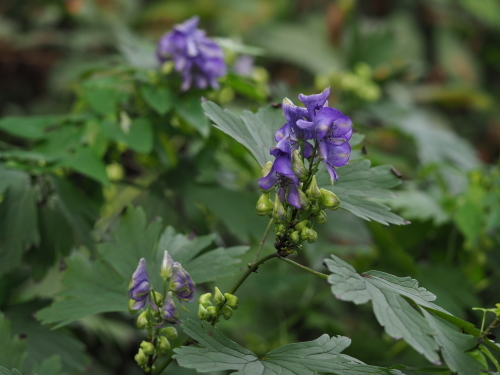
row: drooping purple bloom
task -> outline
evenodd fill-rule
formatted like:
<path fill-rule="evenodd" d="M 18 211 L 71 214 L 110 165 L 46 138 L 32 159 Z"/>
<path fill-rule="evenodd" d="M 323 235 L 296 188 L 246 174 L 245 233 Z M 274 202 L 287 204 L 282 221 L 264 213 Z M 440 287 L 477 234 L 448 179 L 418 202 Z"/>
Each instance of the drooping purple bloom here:
<path fill-rule="evenodd" d="M 146 265 L 146 260 L 143 258 L 141 258 L 137 268 L 133 275 L 129 285 L 129 295 L 132 300 L 136 301 L 131 307 L 131 309 L 137 311 L 144 307 L 147 301 L 147 298 L 151 290 L 151 286 L 148 275 Z"/>
<path fill-rule="evenodd" d="M 194 300 L 195 289 L 195 285 L 191 277 L 187 271 L 183 268 L 179 262 L 174 262 L 172 269 L 172 274 L 171 278 L 170 289 L 181 301 L 190 302 Z"/>
<path fill-rule="evenodd" d="M 173 297 L 172 292 L 168 292 L 165 298 L 164 305 L 163 303 L 162 310 L 162 318 L 167 322 L 172 324 L 176 324 L 179 323 L 179 319 L 178 314 Z"/>
<path fill-rule="evenodd" d="M 181 73 L 183 81 L 181 87 L 182 92 L 188 90 L 193 84 L 200 89 L 204 89 L 210 86 L 215 89 L 219 87 L 217 78 L 225 75 L 227 70 L 222 49 L 209 38 L 206 36 L 205 31 L 197 29 L 199 21 L 199 17 L 195 16 L 178 25 L 174 26 L 173 30 L 163 35 L 158 44 L 157 55 L 160 62 L 173 61 L 175 70 Z"/>
<path fill-rule="evenodd" d="M 319 94 L 307 95 L 299 94 L 298 98 L 306 107 L 307 113 L 304 117 L 311 121 L 315 118 L 317 112 L 323 108 L 323 107 L 328 106 L 328 98 L 330 94 L 330 87 L 328 87 Z"/>

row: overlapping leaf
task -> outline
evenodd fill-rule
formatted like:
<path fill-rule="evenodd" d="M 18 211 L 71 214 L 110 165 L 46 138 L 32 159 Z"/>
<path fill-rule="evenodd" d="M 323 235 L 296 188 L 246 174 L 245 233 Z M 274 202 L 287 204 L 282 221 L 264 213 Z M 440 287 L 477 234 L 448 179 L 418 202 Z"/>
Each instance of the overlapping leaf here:
<path fill-rule="evenodd" d="M 332 292 L 337 299 L 363 304 L 371 300 L 376 318 L 390 336 L 396 339 L 403 339 L 416 350 L 435 364 L 440 364 L 439 349 L 449 368 L 463 375 L 480 372 L 483 365 L 464 351 L 472 348 L 474 344 L 471 335 L 460 333 L 427 311 L 434 311 L 443 317 L 451 315 L 432 302 L 436 297 L 424 288 L 418 286 L 418 282 L 410 277 L 401 278 L 378 271 L 370 271 L 359 275 L 352 266 L 332 255 L 332 259 L 325 260 L 327 267 L 332 273 L 327 280 L 332 286 Z"/>
<path fill-rule="evenodd" d="M 59 327 L 92 314 L 114 311 L 127 311 L 128 291 L 128 284 L 140 258 L 146 258 L 152 285 L 163 285 L 159 272 L 164 250 L 168 250 L 176 261 L 181 262 L 184 268 L 190 273 L 197 284 L 213 280 L 233 274 L 237 268 L 230 266 L 239 262 L 238 256 L 246 251 L 248 247 L 220 248 L 209 251 L 205 251 L 215 238 L 211 235 L 199 237 L 192 240 L 181 234 L 177 234 L 170 226 L 161 234 L 162 226 L 160 220 L 147 225 L 143 209 L 129 207 L 120 220 L 120 224 L 113 234 L 113 242 L 107 242 L 98 246 L 99 259 L 91 263 L 81 255 L 77 254 L 67 261 L 68 265 L 63 282 L 68 289 L 61 293 L 52 305 L 39 311 L 38 317 L 44 323 L 55 323 Z"/>
<path fill-rule="evenodd" d="M 278 374 L 297 375 L 312 375 L 322 373 L 345 375 L 387 374 L 401 374 L 399 371 L 370 366 L 341 353 L 350 343 L 350 339 L 341 336 L 330 337 L 326 334 L 315 340 L 307 342 L 290 344 L 273 350 L 260 359 L 252 352 L 225 337 L 219 330 L 206 322 L 202 322 L 202 326 L 192 320 L 186 320 L 182 326 L 182 330 L 204 347 L 183 347 L 175 349 L 174 357 L 182 367 L 193 368 L 200 372 L 205 372 L 231 370 L 231 374 L 244 375 L 274 375 Z"/>
<path fill-rule="evenodd" d="M 7 320 L 1 312 L 0 314 L 0 364 L 9 368 L 23 368 L 26 357 L 26 340 L 22 340 L 17 336 L 14 337 L 11 332 L 11 326 L 10 321 Z M 2 370 L 0 366 L 0 375 Z"/>

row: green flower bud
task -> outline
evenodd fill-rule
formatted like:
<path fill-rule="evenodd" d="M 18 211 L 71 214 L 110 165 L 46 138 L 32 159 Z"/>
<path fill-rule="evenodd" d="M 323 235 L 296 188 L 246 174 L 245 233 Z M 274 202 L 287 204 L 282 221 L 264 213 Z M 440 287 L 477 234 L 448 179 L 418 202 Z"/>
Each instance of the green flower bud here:
<path fill-rule="evenodd" d="M 198 313 L 198 318 L 202 320 L 209 320 L 210 317 L 208 312 L 206 308 L 201 304 L 199 304 Z"/>
<path fill-rule="evenodd" d="M 301 158 L 298 150 L 294 150 L 292 154 L 292 169 L 300 181 L 304 181 L 307 180 L 307 171 Z"/>
<path fill-rule="evenodd" d="M 236 310 L 238 308 L 239 302 L 238 297 L 235 296 L 235 295 L 227 293 L 225 293 L 224 296 L 226 299 L 226 304 L 232 308 L 234 310 Z"/>
<path fill-rule="evenodd" d="M 214 301 L 216 304 L 216 305 L 220 307 L 220 306 L 224 305 L 225 301 L 225 298 L 217 287 L 215 287 Z"/>
<path fill-rule="evenodd" d="M 144 352 L 142 348 L 141 349 L 140 347 L 138 352 L 134 357 L 134 358 L 137 364 L 141 367 L 145 366 L 147 364 L 148 360 L 148 359 Z"/>
<path fill-rule="evenodd" d="M 312 243 L 316 241 L 317 239 L 317 233 L 313 230 L 309 228 L 304 228 L 301 232 L 301 238 L 308 241 L 310 243 Z"/>
<path fill-rule="evenodd" d="M 171 347 L 170 343 L 166 337 L 162 336 L 161 335 L 158 339 L 157 345 L 158 353 L 163 353 L 169 350 Z"/>
<path fill-rule="evenodd" d="M 284 233 L 286 229 L 286 226 L 283 224 L 276 224 L 275 229 L 275 233 L 278 235 L 280 235 Z"/>
<path fill-rule="evenodd" d="M 279 198 L 280 197 L 276 197 L 272 214 L 274 219 L 279 222 L 283 222 L 286 220 L 287 214 L 286 216 L 286 211 L 284 207 Z"/>
<path fill-rule="evenodd" d="M 313 214 L 318 214 L 321 210 L 320 205 L 319 207 L 318 203 L 313 203 L 310 207 L 309 211 Z"/>
<path fill-rule="evenodd" d="M 153 301 L 153 302 L 157 303 L 157 306 L 160 307 L 163 305 L 164 299 L 163 295 L 160 293 L 155 291 L 151 291 L 151 297 Z"/>
<path fill-rule="evenodd" d="M 261 216 L 265 216 L 271 214 L 273 210 L 274 205 L 272 201 L 271 201 L 269 197 L 269 193 L 263 193 L 259 198 L 257 202 L 256 207 L 257 214 Z"/>
<path fill-rule="evenodd" d="M 317 177 L 313 176 L 310 184 L 306 192 L 307 195 L 310 200 L 314 201 L 318 200 L 321 196 L 321 192 L 317 184 L 316 178 Z"/>
<path fill-rule="evenodd" d="M 268 175 L 271 170 L 272 166 L 273 166 L 273 162 L 269 161 L 264 165 L 264 166 L 261 171 L 261 173 L 260 177 L 264 177 Z M 261 191 L 268 192 L 274 189 L 274 187 L 269 188 L 271 189 L 265 190 L 261 189 Z"/>
<path fill-rule="evenodd" d="M 291 233 L 290 238 L 292 242 L 297 243 L 297 244 L 301 242 L 301 240 L 300 235 L 298 231 L 295 231 Z"/>
<path fill-rule="evenodd" d="M 150 356 L 154 354 L 155 347 L 154 346 L 151 342 L 143 341 L 142 341 L 140 345 L 145 355 Z"/>
<path fill-rule="evenodd" d="M 207 307 L 212 305 L 210 299 L 212 296 L 212 294 L 210 293 L 205 293 L 199 297 L 198 303 L 202 305 L 202 306 L 206 308 Z"/>
<path fill-rule="evenodd" d="M 166 252 L 165 250 L 163 259 L 160 270 L 160 275 L 161 275 L 163 279 L 168 279 L 170 278 L 172 274 L 172 270 L 174 262 L 172 258 L 169 254 L 167 250 Z"/>
<path fill-rule="evenodd" d="M 332 192 L 328 190 L 324 189 L 320 189 L 321 193 L 321 196 L 319 200 L 320 205 L 325 209 L 336 210 L 340 207 L 340 202 L 337 196 Z"/>
<path fill-rule="evenodd" d="M 227 306 L 224 306 L 222 310 L 222 314 L 225 320 L 229 320 L 232 316 L 233 315 L 233 311 L 230 306 L 226 305 Z"/>
<path fill-rule="evenodd" d="M 322 224 L 326 222 L 327 218 L 326 212 L 322 210 L 315 216 L 315 221 L 320 224 Z"/>
<path fill-rule="evenodd" d="M 216 306 L 208 306 L 206 310 L 208 314 L 209 315 L 213 317 L 217 316 L 218 310 Z"/>
<path fill-rule="evenodd" d="M 298 189 L 301 205 L 301 209 L 306 209 L 309 205 L 310 204 L 309 200 L 306 195 L 303 191 L 299 189 L 299 191 Z"/>
<path fill-rule="evenodd" d="M 159 332 L 160 334 L 165 336 L 169 339 L 175 339 L 178 337 L 178 333 L 175 327 L 163 327 Z"/>
<path fill-rule="evenodd" d="M 304 230 L 302 229 L 306 228 L 309 223 L 309 220 L 304 220 L 295 225 L 295 229 L 299 231 Z"/>
<path fill-rule="evenodd" d="M 144 329 L 146 328 L 148 324 L 148 320 L 147 317 L 148 313 L 147 311 L 143 311 L 138 317 L 137 322 L 137 327 L 140 329 Z"/>

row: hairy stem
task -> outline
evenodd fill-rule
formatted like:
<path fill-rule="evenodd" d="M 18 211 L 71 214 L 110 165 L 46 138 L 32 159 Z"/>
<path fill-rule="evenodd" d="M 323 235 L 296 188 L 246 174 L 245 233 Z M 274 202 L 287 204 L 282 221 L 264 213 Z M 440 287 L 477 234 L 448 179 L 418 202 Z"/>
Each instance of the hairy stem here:
<path fill-rule="evenodd" d="M 314 275 L 323 279 L 327 279 L 328 277 L 328 275 L 315 271 L 305 266 L 298 263 L 287 258 L 283 257 L 280 256 L 279 259 L 296 267 Z"/>

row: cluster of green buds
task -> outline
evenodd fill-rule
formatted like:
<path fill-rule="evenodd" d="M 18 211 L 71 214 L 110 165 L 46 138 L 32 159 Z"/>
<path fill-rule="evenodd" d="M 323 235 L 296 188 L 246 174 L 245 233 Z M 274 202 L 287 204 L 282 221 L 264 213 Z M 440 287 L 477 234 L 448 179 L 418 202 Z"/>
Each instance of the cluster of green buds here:
<path fill-rule="evenodd" d="M 325 210 L 337 210 L 340 206 L 340 202 L 337 196 L 329 190 L 318 187 L 316 177 L 313 175 L 308 184 L 301 183 L 299 193 L 301 204 L 301 208 L 297 209 L 287 204 L 283 204 L 276 193 L 274 201 L 271 199 L 270 192 L 264 192 L 257 201 L 256 210 L 259 215 L 272 217 L 275 221 L 275 225 L 276 241 L 275 245 L 276 249 L 284 255 L 293 252 L 300 247 L 304 241 L 311 243 L 315 242 L 317 238 L 317 234 L 313 227 L 315 223 L 322 224 L 326 222 L 327 218 Z"/>
<path fill-rule="evenodd" d="M 239 302 L 238 299 L 235 295 L 227 293 L 223 294 L 221 292 L 216 286 L 213 298 L 213 305 L 212 302 L 212 293 L 206 293 L 200 296 L 198 302 L 199 302 L 198 317 L 203 320 L 213 323 L 217 322 L 221 315 L 227 320 L 231 318 L 233 314 L 233 310 L 237 310 Z"/>
<path fill-rule="evenodd" d="M 169 340 L 175 339 L 178 335 L 177 330 L 173 327 L 165 327 L 160 329 L 151 341 L 142 341 L 138 352 L 134 358 L 136 362 L 146 373 L 150 373 L 155 370 L 155 366 L 151 364 L 154 363 L 158 355 L 162 354 L 170 350 L 171 346 Z M 147 318 L 139 316 L 138 322 L 137 324 L 139 328 L 144 329 L 147 325 Z M 147 312 L 145 311 L 141 315 Z"/>

